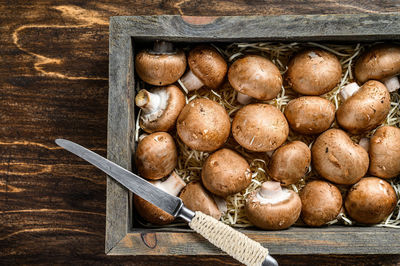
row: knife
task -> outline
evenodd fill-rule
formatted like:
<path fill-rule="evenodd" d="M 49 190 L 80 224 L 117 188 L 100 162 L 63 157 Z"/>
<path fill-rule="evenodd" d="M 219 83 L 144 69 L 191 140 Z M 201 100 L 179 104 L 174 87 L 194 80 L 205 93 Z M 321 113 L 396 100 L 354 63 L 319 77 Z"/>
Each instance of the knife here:
<path fill-rule="evenodd" d="M 190 228 L 200 234 L 210 242 L 243 264 L 248 265 L 277 266 L 278 264 L 276 260 L 268 254 L 268 249 L 264 248 L 257 242 L 249 238 L 244 234 L 221 222 L 199 211 L 194 212 L 186 207 L 180 198 L 173 196 L 158 188 L 139 176 L 123 168 L 111 161 L 73 142 L 63 139 L 56 139 L 56 144 L 85 160 L 101 170 L 125 187 L 137 195 L 175 217 L 180 217 L 188 222 Z"/>

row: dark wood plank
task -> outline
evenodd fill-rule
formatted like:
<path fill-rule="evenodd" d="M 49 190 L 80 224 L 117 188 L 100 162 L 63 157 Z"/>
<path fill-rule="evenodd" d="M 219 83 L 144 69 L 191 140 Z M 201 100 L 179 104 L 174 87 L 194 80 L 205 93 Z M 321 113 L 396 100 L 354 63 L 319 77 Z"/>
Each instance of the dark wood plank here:
<path fill-rule="evenodd" d="M 23 264 L 118 264 L 153 265 L 161 262 L 165 265 L 191 264 L 196 265 L 238 265 L 229 257 L 201 256 L 197 257 L 177 256 L 152 256 L 126 257 L 104 255 L 105 227 L 105 175 L 70 154 L 56 147 L 52 140 L 58 137 L 68 138 L 105 155 L 107 144 L 108 53 L 108 22 L 110 16 L 125 15 L 174 14 L 197 15 L 235 15 L 365 13 L 399 12 L 399 1 L 317 1 L 307 2 L 295 0 L 287 1 L 189 1 L 133 1 L 111 0 L 87 1 L 63 1 L 40 0 L 36 1 L 1 1 L 0 6 L 0 219 L 0 264 L 8 265 Z M 339 262 L 348 265 L 392 265 L 400 262 L 400 256 L 284 256 L 278 258 L 283 265 L 311 264 L 335 265 Z"/>

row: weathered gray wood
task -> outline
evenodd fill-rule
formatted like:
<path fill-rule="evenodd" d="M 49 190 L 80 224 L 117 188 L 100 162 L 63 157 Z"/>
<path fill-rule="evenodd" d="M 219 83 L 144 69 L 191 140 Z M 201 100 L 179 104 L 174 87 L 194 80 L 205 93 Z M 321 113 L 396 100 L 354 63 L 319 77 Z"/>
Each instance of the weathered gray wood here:
<path fill-rule="evenodd" d="M 204 42 L 208 41 L 217 42 L 274 40 L 285 41 L 325 41 L 329 40 L 342 41 L 366 41 L 377 40 L 400 39 L 400 17 L 398 13 L 392 14 L 357 14 L 335 15 L 314 15 L 296 16 L 292 15 L 280 16 L 249 16 L 219 17 L 209 24 L 202 25 L 190 24 L 186 22 L 179 16 L 150 16 L 118 17 L 118 26 L 126 30 L 126 33 L 138 39 L 148 39 L 153 40 L 157 38 L 174 41 L 197 42 Z"/>
<path fill-rule="evenodd" d="M 210 19 L 210 23 L 202 25 L 185 22 L 180 16 L 159 16 L 113 17 L 110 23 L 110 73 L 108 147 L 108 158 L 131 170 L 131 156 L 134 149 L 132 139 L 134 131 L 134 82 L 133 59 L 135 42 L 159 39 L 186 42 L 281 41 L 351 41 L 400 40 L 400 14 L 369 14 L 367 15 L 325 15 L 258 17 L 221 17 Z M 130 194 L 113 181 L 109 179 L 107 183 L 107 215 L 106 252 L 111 255 L 214 255 L 223 253 L 200 236 L 187 229 L 171 228 L 155 229 L 131 228 Z M 272 254 L 400 254 L 400 230 L 374 227 L 336 227 L 323 228 L 293 228 L 289 230 L 268 232 L 262 231 L 242 230 L 249 236 L 269 248 Z"/>
<path fill-rule="evenodd" d="M 241 230 L 249 237 L 259 242 L 264 246 L 268 248 L 271 254 L 276 255 L 325 254 L 399 254 L 400 251 L 399 230 L 373 227 L 350 227 L 332 226 L 325 228 L 305 228 L 293 227 L 288 230 L 280 231 L 259 231 Z M 112 255 L 126 255 L 130 254 L 141 255 L 161 255 L 165 254 L 178 255 L 210 255 L 221 254 L 225 254 L 198 234 L 186 232 L 158 232 L 158 230 L 146 230 L 142 232 L 129 233 L 112 251 Z"/>
<path fill-rule="evenodd" d="M 109 85 L 108 129 L 108 141 L 107 157 L 111 160 L 125 168 L 130 170 L 132 166 L 131 161 L 133 147 L 131 142 L 135 126 L 134 119 L 134 90 L 133 61 L 131 37 L 122 33 L 113 34 L 112 31 L 109 41 L 110 52 Z M 129 192 L 112 179 L 107 176 L 107 194 L 106 217 L 106 237 L 105 250 L 107 254 L 126 234 L 130 223 Z"/>

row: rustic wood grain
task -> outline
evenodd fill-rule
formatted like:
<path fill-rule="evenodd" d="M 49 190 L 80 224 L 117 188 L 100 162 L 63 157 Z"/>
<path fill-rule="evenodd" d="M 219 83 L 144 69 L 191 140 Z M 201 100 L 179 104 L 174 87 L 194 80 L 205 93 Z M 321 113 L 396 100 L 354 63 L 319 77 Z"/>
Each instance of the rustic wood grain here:
<path fill-rule="evenodd" d="M 72 155 L 55 146 L 54 139 L 60 137 L 71 139 L 105 156 L 107 135 L 108 59 L 108 24 L 110 16 L 125 15 L 174 14 L 197 15 L 214 15 L 319 14 L 386 13 L 399 11 L 399 1 L 284 1 L 159 1 L 54 1 L 1 1 L 0 6 L 0 222 L 0 264 L 6 265 L 25 264 L 101 264 L 152 265 L 156 264 L 171 265 L 191 264 L 196 265 L 232 265 L 236 263 L 228 257 L 202 256 L 197 257 L 177 256 L 161 256 L 117 257 L 104 255 L 105 227 L 105 192 L 106 180 L 103 173 Z M 400 255 L 374 256 L 277 256 L 282 265 L 300 264 L 307 265 L 311 263 L 327 265 L 347 264 L 372 265 L 392 265 L 400 262 Z"/>

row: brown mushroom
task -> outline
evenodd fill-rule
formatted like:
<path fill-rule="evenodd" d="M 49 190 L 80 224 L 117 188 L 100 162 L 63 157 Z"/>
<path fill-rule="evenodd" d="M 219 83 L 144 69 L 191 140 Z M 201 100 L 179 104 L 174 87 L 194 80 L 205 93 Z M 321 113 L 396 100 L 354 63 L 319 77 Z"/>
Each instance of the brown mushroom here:
<path fill-rule="evenodd" d="M 227 70 L 227 64 L 223 58 L 218 51 L 214 48 L 210 46 L 202 46 L 204 45 L 193 48 L 189 53 L 188 58 L 188 62 L 190 69 L 180 80 L 180 85 L 188 91 L 196 90 L 204 86 L 213 89 L 217 89 L 222 83 L 225 77 Z"/>
<path fill-rule="evenodd" d="M 249 98 L 254 98 L 260 100 L 269 100 L 275 98 L 282 89 L 282 77 L 278 68 L 269 60 L 261 56 L 255 55 L 248 55 L 235 61 L 230 67 L 228 73 L 228 78 L 231 85 L 238 93 L 238 97 L 237 99 L 239 103 L 244 104 L 248 103 L 246 96 Z"/>
<path fill-rule="evenodd" d="M 309 168 L 311 160 L 311 152 L 308 146 L 304 143 L 300 141 L 294 141 L 282 146 L 276 150 L 273 154 L 268 166 L 268 175 L 273 179 L 280 182 L 285 186 L 296 183 L 306 174 Z"/>
<path fill-rule="evenodd" d="M 238 111 L 233 120 L 232 125 L 232 134 L 236 141 L 243 147 L 251 151 L 264 152 L 275 150 L 285 142 L 288 136 L 289 130 L 288 124 L 282 112 L 272 105 L 266 104 L 251 104 L 243 107 Z"/>
<path fill-rule="evenodd" d="M 224 197 L 241 191 L 250 185 L 251 181 L 251 174 L 250 167 L 246 160 L 239 154 L 229 149 L 221 149 L 210 155 L 203 165 L 201 174 L 203 185 L 212 193 L 219 196 Z"/>
<path fill-rule="evenodd" d="M 293 191 L 281 187 L 279 182 L 267 181 L 262 184 L 261 188 L 254 191 L 246 198 L 245 208 L 248 219 L 256 226 L 263 229 L 276 230 L 288 228 L 296 222 L 300 215 L 301 209 L 301 202 L 299 196 Z"/>
<path fill-rule="evenodd" d="M 174 49 L 171 43 L 162 41 L 160 42 L 155 42 L 154 46 L 152 50 L 144 50 L 138 53 L 135 58 L 135 68 L 138 75 L 144 82 L 157 86 L 163 86 L 171 84 L 178 80 L 183 74 L 186 68 L 186 57 L 184 51 Z"/>
<path fill-rule="evenodd" d="M 216 203 L 212 195 L 204 189 L 200 182 L 196 181 L 193 181 L 186 185 L 186 186 L 182 191 L 179 197 L 181 198 L 183 202 L 186 207 L 193 211 L 200 211 L 206 214 L 211 216 L 216 219 L 219 220 L 221 216 L 221 212 Z"/>
<path fill-rule="evenodd" d="M 323 177 L 328 180 L 337 184 L 345 184 L 347 185 L 356 183 L 365 175 L 368 169 L 369 163 L 368 153 L 362 147 L 357 144 L 355 144 L 345 132 L 339 129 L 329 129 L 320 135 L 315 141 L 311 149 L 312 155 L 312 162 L 315 170 Z"/>
<path fill-rule="evenodd" d="M 350 189 L 345 200 L 345 207 L 349 216 L 356 221 L 363 224 L 375 224 L 383 221 L 395 208 L 397 201 L 396 193 L 389 183 L 381 179 L 374 177 L 364 177 Z"/>
<path fill-rule="evenodd" d="M 201 98 L 193 100 L 182 109 L 177 121 L 177 132 L 180 138 L 186 145 L 195 150 L 202 151 L 213 151 L 221 147 L 225 142 L 229 136 L 230 130 L 230 120 L 225 108 L 216 102 L 208 99 Z"/>
<path fill-rule="evenodd" d="M 299 52 L 291 59 L 288 65 L 287 76 L 287 80 L 292 89 L 301 94 L 308 95 L 322 95 L 334 89 L 341 79 L 342 69 L 340 62 L 334 54 L 321 49 L 314 48 L 312 49 L 307 49 Z"/>
<path fill-rule="evenodd" d="M 376 130 L 370 141 L 370 147 L 369 151 L 370 159 L 369 173 L 372 175 L 383 178 L 392 178 L 398 176 L 400 173 L 400 129 L 396 127 L 390 126 L 384 126 Z"/>
<path fill-rule="evenodd" d="M 390 92 L 392 92 L 400 88 L 400 84 L 397 77 L 400 73 L 400 46 L 393 44 L 381 44 L 373 47 L 360 56 L 356 63 L 355 68 L 355 75 L 357 79 L 361 84 L 369 80 L 378 80 L 382 81 Z"/>
<path fill-rule="evenodd" d="M 134 194 L 133 201 L 136 210 L 142 218 L 149 222 L 153 224 L 159 225 L 163 225 L 171 223 L 175 218 L 173 216 L 152 204 L 138 196 Z M 182 189 L 186 185 L 184 181 L 174 172 L 164 181 L 152 181 L 151 183 L 157 187 L 170 194 L 176 197 Z"/>
<path fill-rule="evenodd" d="M 323 98 L 315 96 L 304 96 L 291 100 L 286 107 L 284 113 L 287 119 L 291 129 L 299 133 L 304 134 L 318 134 L 326 130 L 330 127 L 333 122 L 335 118 L 335 107 L 333 103 Z"/>
<path fill-rule="evenodd" d="M 143 89 L 136 95 L 135 100 L 137 106 L 141 108 L 142 111 L 140 119 L 140 127 L 145 131 L 149 133 L 163 131 L 167 131 L 173 128 L 180 113 L 186 103 L 184 95 L 180 89 L 173 85 L 165 87 L 157 88 L 150 92 L 144 89 Z"/>
<path fill-rule="evenodd" d="M 384 85 L 378 81 L 370 80 L 363 84 L 357 91 L 343 94 L 341 95 L 345 101 L 340 105 L 336 113 L 336 118 L 339 125 L 352 134 L 358 134 L 369 131 L 373 129 L 383 122 L 390 110 L 390 94 Z M 350 95 L 347 99 L 346 95 Z"/>
<path fill-rule="evenodd" d="M 333 220 L 336 219 L 340 212 L 342 207 L 342 197 L 339 189 L 335 186 L 327 182 L 323 181 L 316 180 L 308 183 L 306 185 L 299 193 L 302 205 L 301 218 L 307 225 L 312 226 L 320 226 L 324 225 Z"/>
<path fill-rule="evenodd" d="M 136 165 L 139 174 L 145 178 L 155 180 L 160 179 L 166 176 L 171 173 L 177 164 L 177 151 L 175 143 L 171 135 L 165 132 L 157 132 L 149 135 L 145 137 L 138 143 L 135 155 Z"/>

